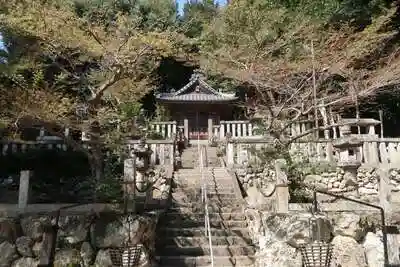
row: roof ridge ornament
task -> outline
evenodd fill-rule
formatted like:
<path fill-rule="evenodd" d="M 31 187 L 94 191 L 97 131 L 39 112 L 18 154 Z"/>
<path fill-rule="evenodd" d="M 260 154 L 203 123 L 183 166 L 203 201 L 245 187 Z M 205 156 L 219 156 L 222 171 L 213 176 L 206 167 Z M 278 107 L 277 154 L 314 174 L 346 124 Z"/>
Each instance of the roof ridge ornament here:
<path fill-rule="evenodd" d="M 195 69 L 193 72 L 192 77 L 191 75 L 190 81 L 197 80 L 205 80 L 205 76 L 204 72 L 201 72 L 203 71 L 199 69 Z"/>

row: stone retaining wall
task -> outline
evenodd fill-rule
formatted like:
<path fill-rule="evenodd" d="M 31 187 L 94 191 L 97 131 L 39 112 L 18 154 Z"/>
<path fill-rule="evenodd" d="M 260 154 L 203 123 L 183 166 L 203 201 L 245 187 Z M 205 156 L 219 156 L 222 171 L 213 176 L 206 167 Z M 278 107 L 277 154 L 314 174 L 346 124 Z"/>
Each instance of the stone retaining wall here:
<path fill-rule="evenodd" d="M 334 170 L 317 174 L 311 174 L 305 175 L 304 180 L 305 183 L 333 193 L 344 193 L 368 202 L 378 202 L 379 193 L 380 179 L 376 168 L 368 167 L 359 167 L 357 174 L 357 178 L 354 180 L 346 178 L 343 170 L 339 168 Z M 256 168 L 249 167 L 236 169 L 236 172 L 244 190 L 248 191 L 250 187 L 255 187 L 262 191 L 268 191 L 272 184 L 274 184 L 276 179 L 274 170 L 267 168 Z M 389 172 L 389 184 L 392 200 L 395 201 L 400 200 L 400 169 L 391 169 Z"/>
<path fill-rule="evenodd" d="M 70 267 L 74 266 L 87 267 L 113 267 L 118 265 L 112 258 L 113 248 L 121 246 L 130 240 L 133 245 L 141 246 L 140 267 L 151 267 L 154 247 L 157 221 L 166 206 L 170 194 L 172 174 L 162 168 L 155 172 L 153 190 L 146 202 L 147 207 L 152 207 L 158 210 L 140 215 L 122 215 L 121 205 L 115 204 L 89 204 L 72 207 L 62 210 L 58 226 L 57 241 L 54 267 Z M 69 204 L 32 204 L 21 210 L 18 205 L 0 204 L 0 267 L 35 267 L 48 261 L 53 237 L 57 211 L 72 205 Z"/>
<path fill-rule="evenodd" d="M 86 213 L 79 215 L 69 215 L 63 214 L 60 218 L 57 239 L 57 250 L 55 256 L 54 267 L 88 266 L 113 267 L 110 247 L 119 247 L 131 237 L 134 244 L 144 246 L 141 253 L 141 266 L 151 266 L 150 257 L 154 248 L 156 226 L 158 218 L 158 214 L 152 214 L 130 217 L 130 224 L 127 220 L 129 217 L 112 213 L 90 214 Z M 38 263 L 43 263 L 48 257 L 52 239 L 54 235 L 52 229 L 56 217 L 47 215 L 29 215 L 16 218 L 0 218 L 0 267 L 36 267 Z"/>
<path fill-rule="evenodd" d="M 326 212 L 323 214 L 327 220 L 322 230 L 328 232 L 329 240 L 333 246 L 333 254 L 331 266 L 352 267 L 382 267 L 384 262 L 382 236 L 382 234 L 378 226 L 380 223 L 379 213 L 371 211 L 358 211 L 353 211 L 341 212 L 343 211 Z M 310 213 L 297 211 L 279 215 L 268 212 L 262 212 L 252 209 L 246 210 L 249 227 L 253 241 L 257 246 L 257 254 L 258 258 L 257 267 L 277 266 L 294 267 L 302 267 L 302 262 L 299 246 L 310 241 Z M 400 235 L 388 235 L 390 264 L 399 263 L 399 251 Z M 399 225 L 400 221 L 400 212 L 391 217 L 390 223 L 394 225 Z"/>

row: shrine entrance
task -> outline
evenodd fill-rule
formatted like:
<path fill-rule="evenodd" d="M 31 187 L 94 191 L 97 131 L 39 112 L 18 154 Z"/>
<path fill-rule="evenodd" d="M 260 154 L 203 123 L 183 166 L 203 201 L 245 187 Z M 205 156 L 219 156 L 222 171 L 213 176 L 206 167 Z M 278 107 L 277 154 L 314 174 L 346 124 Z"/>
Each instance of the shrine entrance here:
<path fill-rule="evenodd" d="M 208 114 L 205 112 L 196 112 L 193 114 L 188 114 L 189 128 L 189 137 L 191 140 L 198 139 L 203 140 L 207 140 L 208 138 Z"/>

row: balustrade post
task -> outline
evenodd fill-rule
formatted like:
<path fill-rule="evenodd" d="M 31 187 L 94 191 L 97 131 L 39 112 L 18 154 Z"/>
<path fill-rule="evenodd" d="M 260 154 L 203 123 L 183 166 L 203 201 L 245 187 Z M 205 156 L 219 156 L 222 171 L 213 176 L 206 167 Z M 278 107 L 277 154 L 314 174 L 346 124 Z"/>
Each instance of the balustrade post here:
<path fill-rule="evenodd" d="M 235 123 L 231 123 L 232 131 L 231 130 L 232 136 L 232 137 L 236 137 L 237 136 L 236 131 L 236 125 L 238 124 Z"/>
<path fill-rule="evenodd" d="M 20 209 L 25 209 L 29 201 L 30 187 L 30 182 L 31 172 L 28 170 L 24 170 L 20 172 L 20 181 L 19 188 L 18 207 Z"/>
<path fill-rule="evenodd" d="M 225 121 L 220 121 L 220 138 L 221 140 L 225 138 Z"/>
<path fill-rule="evenodd" d="M 389 154 L 387 150 L 386 144 L 385 142 L 381 142 L 379 145 L 379 153 L 382 164 L 387 165 L 389 164 L 389 160 L 390 160 Z"/>
<path fill-rule="evenodd" d="M 243 137 L 246 137 L 250 135 L 247 133 L 247 124 L 245 123 L 242 124 L 243 133 Z"/>
<path fill-rule="evenodd" d="M 124 183 L 123 190 L 125 197 L 129 200 L 127 201 L 128 209 L 133 210 L 134 210 L 135 204 L 135 191 L 136 163 L 136 156 L 134 155 L 130 155 L 133 157 L 124 160 Z"/>
<path fill-rule="evenodd" d="M 42 140 L 45 135 L 45 128 L 43 127 L 40 128 L 39 136 L 40 140 L 41 138 Z"/>
<path fill-rule="evenodd" d="M 172 166 L 175 166 L 175 154 L 176 150 L 175 149 L 177 142 L 177 135 L 175 134 L 174 133 L 171 137 L 172 144 L 169 145 L 169 149 L 170 163 Z"/>
<path fill-rule="evenodd" d="M 213 128 L 214 132 L 213 134 L 217 139 L 219 136 L 219 132 L 220 126 L 218 125 L 213 126 L 214 130 Z"/>
<path fill-rule="evenodd" d="M 326 160 L 329 162 L 334 162 L 333 151 L 333 146 L 331 141 L 328 141 L 326 148 Z"/>
<path fill-rule="evenodd" d="M 247 135 L 252 136 L 253 135 L 252 130 L 253 132 L 253 127 L 252 123 L 249 123 L 248 126 L 248 130 L 249 134 Z"/>
<path fill-rule="evenodd" d="M 287 214 L 289 211 L 289 192 L 288 181 L 287 176 L 284 170 L 285 169 L 286 161 L 282 159 L 278 159 L 280 160 L 276 160 L 275 165 L 276 185 L 276 189 L 275 193 L 276 199 L 275 198 L 276 204 L 276 212 L 280 214 Z"/>
<path fill-rule="evenodd" d="M 164 165 L 165 163 L 165 144 L 160 144 L 159 149 L 159 161 L 160 165 Z"/>
<path fill-rule="evenodd" d="M 172 128 L 172 134 L 177 134 L 177 122 L 175 121 L 173 121 Z"/>
<path fill-rule="evenodd" d="M 156 165 L 157 157 L 157 144 L 152 144 L 151 143 L 150 148 L 152 152 L 150 159 L 150 162 L 152 165 Z"/>
<path fill-rule="evenodd" d="M 208 139 L 210 140 L 212 138 L 213 134 L 213 122 L 212 118 L 208 118 Z"/>
<path fill-rule="evenodd" d="M 242 136 L 241 129 L 241 123 L 237 123 L 237 137 L 241 137 Z"/>
<path fill-rule="evenodd" d="M 164 139 L 165 137 L 166 139 L 167 134 L 166 136 L 166 126 L 167 125 L 163 124 L 161 126 L 161 133 Z"/>
<path fill-rule="evenodd" d="M 369 157 L 369 162 L 374 165 L 379 165 L 378 144 L 377 142 L 368 142 L 369 149 L 369 153 L 370 159 Z M 375 132 L 375 125 L 369 125 L 368 128 L 368 136 L 369 136 L 372 138 L 378 137 L 377 136 Z"/>
<path fill-rule="evenodd" d="M 172 124 L 168 122 L 167 127 L 167 132 L 166 136 L 167 138 L 171 138 L 172 136 Z"/>
<path fill-rule="evenodd" d="M 227 165 L 229 166 L 233 166 L 234 164 L 234 145 L 233 141 L 231 137 L 232 137 L 230 133 L 227 133 L 226 139 L 227 145 L 227 149 L 226 153 L 227 157 Z"/>

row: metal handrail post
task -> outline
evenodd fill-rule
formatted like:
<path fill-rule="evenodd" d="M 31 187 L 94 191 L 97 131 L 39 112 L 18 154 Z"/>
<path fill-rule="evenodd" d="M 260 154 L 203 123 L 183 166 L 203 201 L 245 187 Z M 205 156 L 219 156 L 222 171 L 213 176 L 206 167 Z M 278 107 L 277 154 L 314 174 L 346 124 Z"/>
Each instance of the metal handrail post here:
<path fill-rule="evenodd" d="M 211 262 L 211 266 L 214 267 L 214 260 L 213 253 L 212 240 L 210 223 L 208 207 L 207 187 L 206 180 L 204 176 L 204 153 L 203 149 L 200 149 L 200 145 L 199 138 L 198 139 L 198 149 L 200 156 L 200 167 L 202 186 L 202 197 L 204 202 L 205 218 L 205 236 L 208 237 L 210 253 Z"/>

